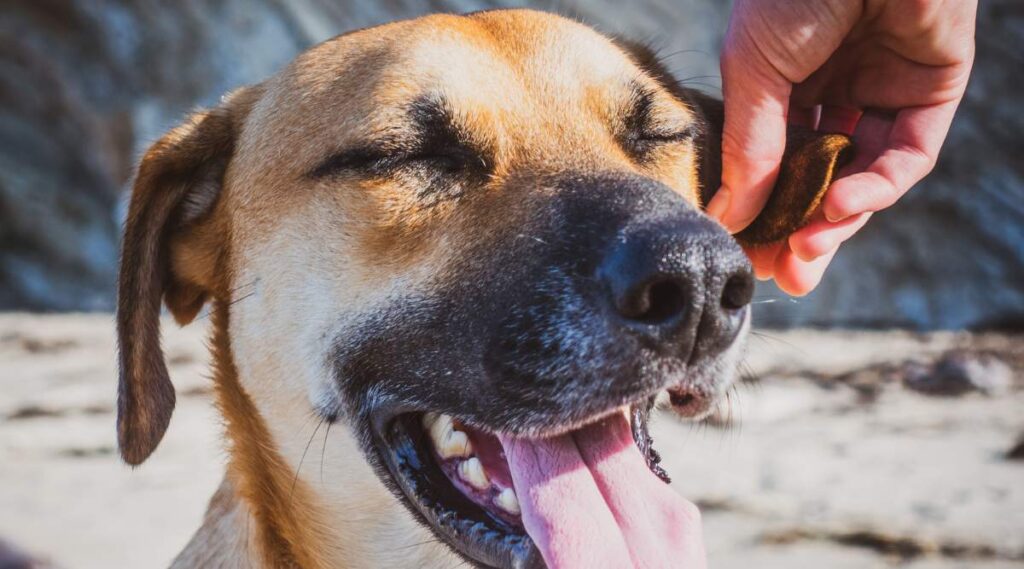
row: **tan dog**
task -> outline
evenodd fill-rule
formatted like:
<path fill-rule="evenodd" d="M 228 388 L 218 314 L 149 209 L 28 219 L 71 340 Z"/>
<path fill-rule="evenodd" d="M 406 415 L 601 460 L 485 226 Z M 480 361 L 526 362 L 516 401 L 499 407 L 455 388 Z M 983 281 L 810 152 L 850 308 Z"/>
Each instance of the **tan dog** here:
<path fill-rule="evenodd" d="M 154 451 L 168 425 L 175 399 L 158 341 L 161 299 L 182 325 L 210 303 L 215 387 L 230 450 L 229 469 L 200 529 L 176 562 L 175 567 L 451 567 L 462 558 L 483 566 L 662 566 L 676 560 L 671 532 L 695 523 L 696 510 L 667 489 L 646 429 L 653 398 L 667 389 L 679 413 L 701 417 L 730 384 L 749 322 L 751 270 L 736 242 L 698 210 L 716 186 L 721 103 L 677 86 L 649 53 L 557 16 L 518 10 L 432 16 L 353 32 L 315 46 L 266 82 L 234 92 L 217 108 L 199 113 L 151 147 L 139 166 L 124 237 L 118 315 L 121 367 L 118 428 L 122 457 L 136 466 Z M 777 193 L 746 238 L 753 243 L 784 237 L 807 219 L 827 185 L 845 138 L 794 134 Z M 661 514 L 643 514 L 655 503 L 665 505 Z"/>

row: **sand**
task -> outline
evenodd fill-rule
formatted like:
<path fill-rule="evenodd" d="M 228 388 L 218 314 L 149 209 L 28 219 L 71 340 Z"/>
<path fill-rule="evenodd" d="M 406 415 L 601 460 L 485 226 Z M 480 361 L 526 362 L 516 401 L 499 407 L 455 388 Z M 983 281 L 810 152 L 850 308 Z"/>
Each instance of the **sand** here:
<path fill-rule="evenodd" d="M 996 569 L 1024 566 L 1024 461 L 1007 456 L 1024 433 L 1024 338 L 997 334 L 797 331 L 766 332 L 752 338 L 746 366 L 751 379 L 739 386 L 714 421 L 691 425 L 665 413 L 655 417 L 655 443 L 678 490 L 702 507 L 711 567 L 719 569 L 831 568 Z M 60 568 L 165 567 L 198 526 L 208 499 L 220 479 L 225 460 L 205 369 L 202 322 L 185 329 L 165 325 L 165 347 L 180 399 L 173 422 L 159 451 L 135 471 L 117 461 L 114 436 L 115 368 L 111 315 L 0 315 L 0 329 L 0 538 Z M 903 385 L 908 375 L 920 379 L 931 361 L 952 350 L 996 364 L 981 375 L 1001 380 L 956 396 L 927 395 Z"/>

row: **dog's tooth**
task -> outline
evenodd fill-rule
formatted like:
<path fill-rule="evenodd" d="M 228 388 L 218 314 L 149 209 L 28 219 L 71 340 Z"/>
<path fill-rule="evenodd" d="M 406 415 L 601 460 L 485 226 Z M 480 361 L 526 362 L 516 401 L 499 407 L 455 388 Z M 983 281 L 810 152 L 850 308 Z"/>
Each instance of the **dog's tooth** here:
<path fill-rule="evenodd" d="M 443 443 L 437 446 L 437 450 L 440 456 L 445 459 L 456 457 L 463 458 L 472 455 L 472 446 L 466 433 L 458 430 L 452 430 L 447 435 Z"/>
<path fill-rule="evenodd" d="M 429 431 L 437 421 L 439 414 L 432 412 L 425 412 L 422 417 L 422 426 Z"/>
<path fill-rule="evenodd" d="M 435 415 L 428 419 L 428 415 L 424 415 L 424 420 L 430 436 L 436 448 L 440 449 L 449 435 L 454 429 L 451 417 L 446 415 Z M 430 420 L 429 424 L 426 423 Z"/>
<path fill-rule="evenodd" d="M 519 515 L 521 512 L 519 503 L 515 491 L 511 488 L 504 488 L 494 497 L 494 504 L 506 512 L 513 515 Z"/>
<path fill-rule="evenodd" d="M 437 452 L 444 459 L 456 457 L 462 458 L 470 456 L 472 452 L 472 446 L 466 433 L 455 429 L 451 416 L 434 413 L 424 413 L 423 418 L 423 426 L 427 430 Z"/>
<path fill-rule="evenodd" d="M 490 482 L 483 468 L 483 465 L 477 457 L 470 457 L 459 464 L 459 477 L 465 482 L 477 490 L 484 490 L 490 486 Z"/>

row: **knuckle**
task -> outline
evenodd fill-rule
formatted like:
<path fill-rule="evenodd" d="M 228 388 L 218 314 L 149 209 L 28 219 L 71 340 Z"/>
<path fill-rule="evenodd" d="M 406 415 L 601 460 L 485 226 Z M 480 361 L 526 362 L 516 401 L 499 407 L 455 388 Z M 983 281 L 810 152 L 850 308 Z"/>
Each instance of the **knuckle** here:
<path fill-rule="evenodd" d="M 811 240 L 806 242 L 800 243 L 799 248 L 800 257 L 806 261 L 816 259 L 827 253 L 830 249 L 826 243 L 822 240 Z"/>

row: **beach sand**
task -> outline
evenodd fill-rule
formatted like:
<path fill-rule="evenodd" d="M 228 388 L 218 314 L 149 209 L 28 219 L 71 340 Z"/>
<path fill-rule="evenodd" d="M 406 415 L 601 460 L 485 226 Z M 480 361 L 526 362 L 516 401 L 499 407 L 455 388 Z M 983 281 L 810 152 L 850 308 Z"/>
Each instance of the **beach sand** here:
<path fill-rule="evenodd" d="M 764 331 L 752 336 L 744 370 L 753 378 L 741 383 L 712 421 L 692 425 L 663 412 L 655 418 L 654 441 L 678 490 L 702 507 L 711 568 L 720 569 L 830 568 L 997 569 L 1024 566 L 1024 459 L 1011 457 L 1024 432 L 1024 337 L 994 334 L 818 331 Z M 179 399 L 168 434 L 153 458 L 134 471 L 118 461 L 114 432 L 115 365 L 112 315 L 0 314 L 0 540 L 65 569 L 165 567 L 197 528 L 209 498 L 221 478 L 224 460 L 218 417 L 211 404 L 202 321 L 183 330 L 166 323 L 164 345 Z M 954 371 L 943 375 L 929 367 L 945 355 Z M 929 388 L 949 395 L 924 394 Z"/>

